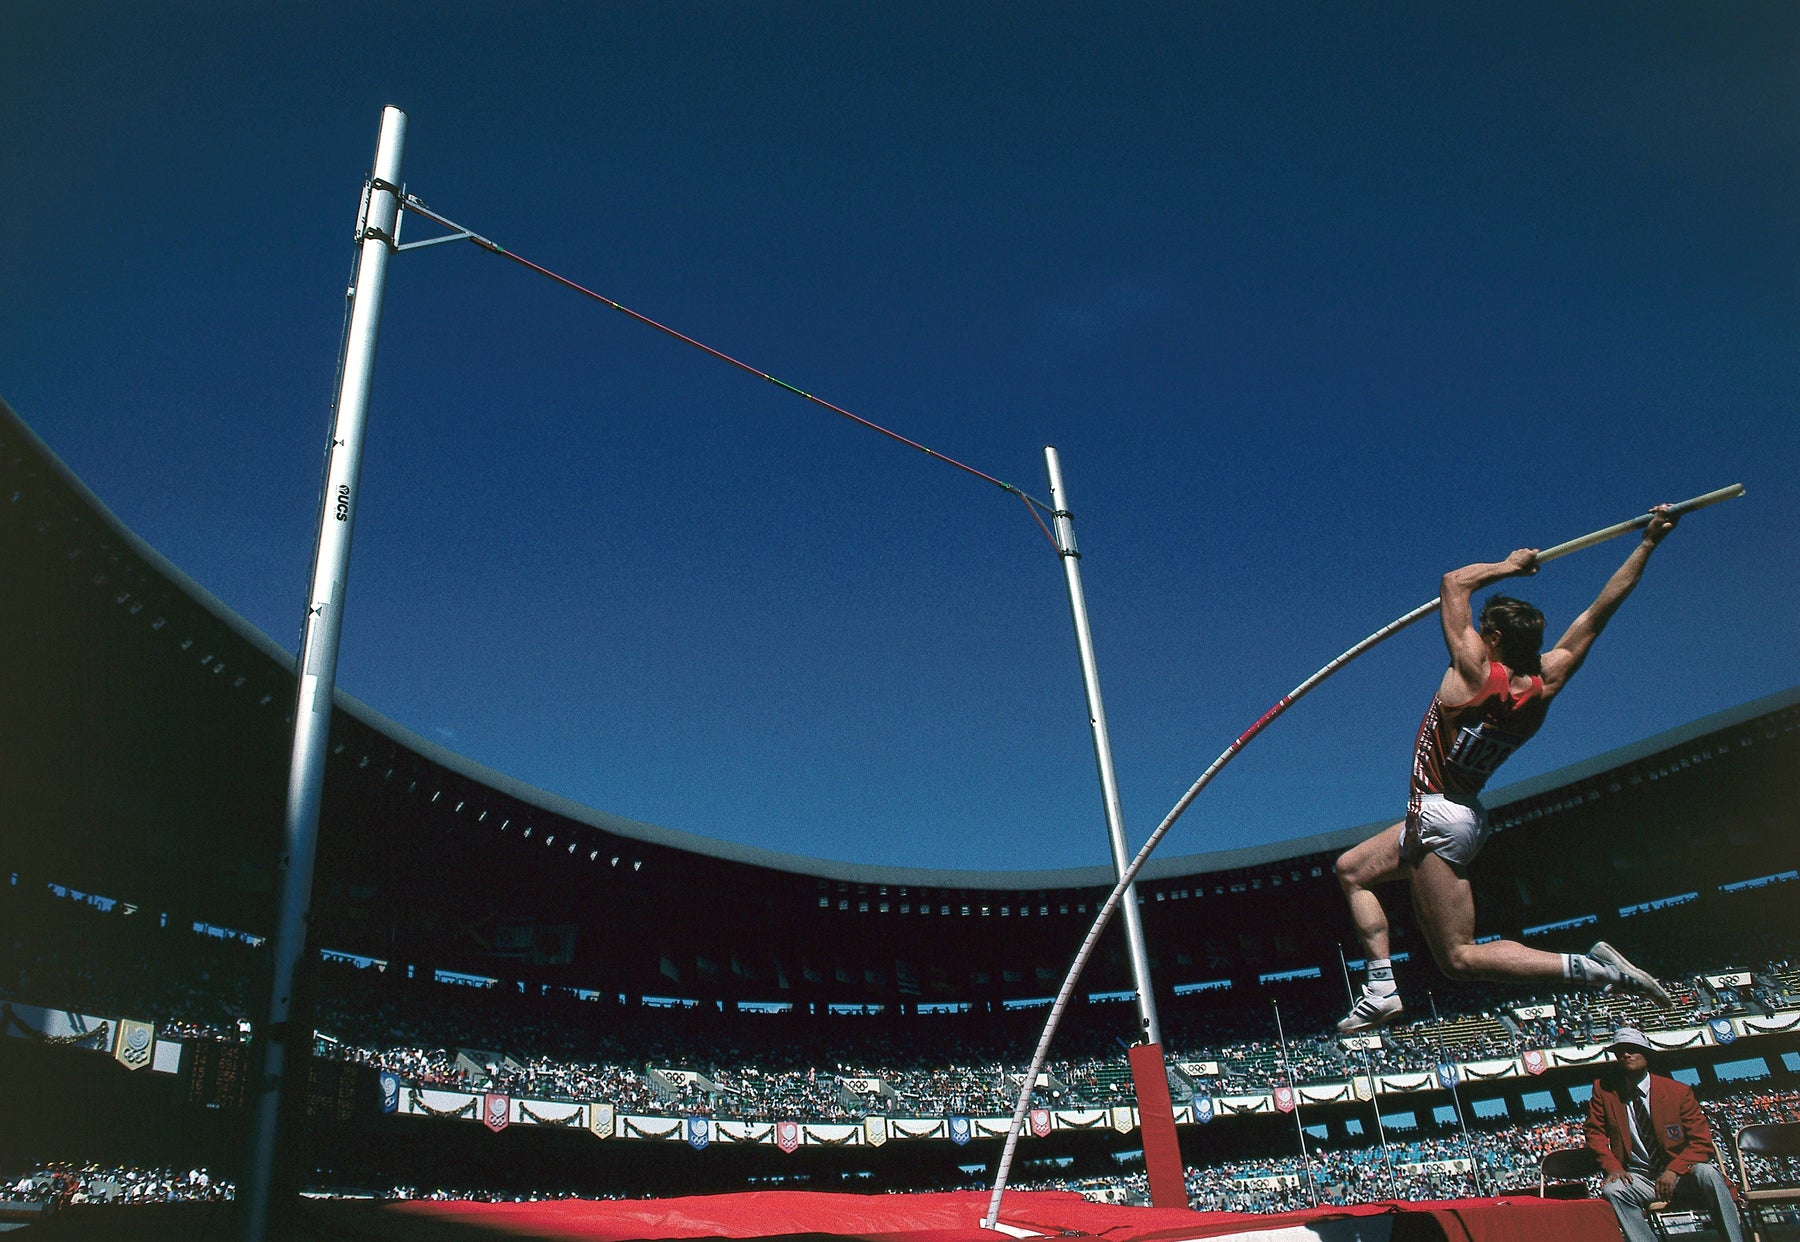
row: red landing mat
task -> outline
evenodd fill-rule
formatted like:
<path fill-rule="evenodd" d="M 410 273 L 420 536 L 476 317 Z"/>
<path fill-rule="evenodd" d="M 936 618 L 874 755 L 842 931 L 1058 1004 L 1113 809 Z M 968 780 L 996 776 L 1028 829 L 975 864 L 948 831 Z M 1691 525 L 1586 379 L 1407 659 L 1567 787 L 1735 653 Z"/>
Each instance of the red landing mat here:
<path fill-rule="evenodd" d="M 418 1219 L 482 1227 L 491 1236 L 554 1239 L 570 1242 L 652 1242 L 696 1238 L 791 1239 L 807 1238 L 878 1239 L 894 1242 L 1000 1242 L 1001 1238 L 1091 1236 L 1114 1242 L 1184 1242 L 1189 1239 L 1234 1238 L 1256 1242 L 1620 1242 L 1613 1211 L 1602 1201 L 1490 1199 L 1318 1209 L 1279 1215 L 1209 1213 L 1096 1204 L 1070 1192 L 1014 1192 L 1003 1198 L 999 1233 L 978 1228 L 988 1204 L 987 1192 L 876 1196 L 791 1192 L 764 1192 L 657 1201 L 506 1204 L 420 1203 L 394 1205 L 386 1211 Z"/>
<path fill-rule="evenodd" d="M 1202 1239 L 1234 1239 L 1238 1242 L 1621 1242 L 1612 1210 L 1601 1200 L 1488 1199 L 1316 1209 L 1274 1216 L 1098 1205 L 1070 1192 L 1018 1192 L 1005 1195 L 997 1233 L 979 1228 L 989 1198 L 986 1192 L 874 1196 L 801 1192 L 762 1192 L 663 1200 L 511 1203 L 312 1201 L 305 1204 L 298 1237 L 335 1242 L 490 1242 L 508 1238 L 584 1242 L 669 1242 L 676 1239 L 722 1238 L 822 1242 L 1003 1242 L 1008 1239 L 1091 1237 L 1113 1242 L 1185 1242 Z M 202 1242 L 235 1237 L 227 1204 L 69 1208 L 17 1234 L 20 1240 L 67 1238 Z"/>

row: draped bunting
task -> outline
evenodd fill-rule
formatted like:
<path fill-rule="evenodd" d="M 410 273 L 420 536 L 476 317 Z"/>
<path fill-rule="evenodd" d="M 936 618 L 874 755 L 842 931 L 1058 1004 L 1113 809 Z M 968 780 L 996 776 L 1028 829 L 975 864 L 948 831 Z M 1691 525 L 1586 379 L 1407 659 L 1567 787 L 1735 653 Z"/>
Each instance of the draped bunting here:
<path fill-rule="evenodd" d="M 626 1138 L 668 1139 L 682 1130 L 682 1118 L 664 1118 L 640 1119 L 627 1116 L 622 1119 L 622 1129 Z M 640 1120 L 649 1122 L 652 1124 L 639 1124 Z M 655 1123 L 662 1123 L 660 1130 Z"/>
<path fill-rule="evenodd" d="M 1582 1048 L 1560 1048 L 1551 1050 L 1550 1055 L 1555 1064 L 1563 1066 L 1592 1064 L 1606 1059 L 1607 1053 L 1604 1047 L 1589 1046 Z"/>
<path fill-rule="evenodd" d="M 111 1024 L 101 1019 L 98 1025 L 88 1030 L 59 1035 L 47 1034 L 50 1023 L 46 1020 L 43 1028 L 34 1028 L 9 1004 L 0 1007 L 0 1028 L 8 1034 L 15 1033 L 52 1045 L 64 1046 L 93 1045 L 97 1048 L 110 1042 Z M 65 1017 L 86 1021 L 85 1016 L 70 1014 Z"/>
<path fill-rule="evenodd" d="M 892 1119 L 889 1124 L 895 1138 L 905 1139 L 933 1139 L 945 1137 L 946 1121 L 933 1119 L 919 1124 L 915 1128 L 906 1121 L 899 1119 Z"/>
<path fill-rule="evenodd" d="M 1739 1021 L 1746 1034 L 1784 1033 L 1800 1027 L 1800 1012 L 1791 1012 L 1767 1017 L 1746 1017 Z"/>
<path fill-rule="evenodd" d="M 756 1124 L 724 1121 L 717 1121 L 714 1127 L 716 1139 L 722 1143 L 752 1143 L 761 1144 L 769 1142 L 775 1131 L 774 1124 L 764 1125 L 759 1133 Z"/>
<path fill-rule="evenodd" d="M 522 1119 L 534 1124 L 561 1126 L 575 1126 L 581 1123 L 583 1108 L 579 1105 L 573 1106 L 569 1112 L 559 1117 L 552 1117 L 539 1114 L 532 1109 L 527 1101 L 519 1101 L 519 1111 Z"/>
<path fill-rule="evenodd" d="M 861 1132 L 858 1128 L 851 1126 L 834 1126 L 829 1128 L 841 1131 L 841 1136 L 833 1138 L 822 1132 L 823 1127 L 802 1126 L 805 1141 L 809 1144 L 838 1147 L 852 1144 Z"/>
<path fill-rule="evenodd" d="M 1503 1078 L 1516 1077 L 1518 1073 L 1516 1064 L 1510 1061 L 1497 1063 L 1492 1062 L 1467 1064 L 1462 1067 L 1464 1077 L 1473 1081 L 1488 1081 Z"/>
<path fill-rule="evenodd" d="M 474 1116 L 479 1102 L 475 1097 L 471 1097 L 460 1107 L 445 1109 L 434 1108 L 426 1102 L 420 1089 L 415 1086 L 409 1087 L 408 1094 L 409 1111 L 423 1113 L 430 1116 L 444 1119 Z"/>
<path fill-rule="evenodd" d="M 1093 1129 L 1106 1125 L 1109 1120 L 1109 1115 L 1104 1112 L 1094 1112 L 1079 1118 L 1075 1114 L 1069 1113 L 1061 1114 L 1063 1128 L 1083 1130 Z"/>

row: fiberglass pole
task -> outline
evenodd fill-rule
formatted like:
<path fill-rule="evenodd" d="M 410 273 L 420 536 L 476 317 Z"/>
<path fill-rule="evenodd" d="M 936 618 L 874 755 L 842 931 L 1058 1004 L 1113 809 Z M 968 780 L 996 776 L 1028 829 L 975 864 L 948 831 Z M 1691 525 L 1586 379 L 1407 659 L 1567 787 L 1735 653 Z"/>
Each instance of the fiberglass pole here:
<path fill-rule="evenodd" d="M 244 1237 L 259 1242 L 267 1236 L 284 1108 L 291 1111 L 303 1101 L 305 1082 L 289 1083 L 290 1062 L 305 1066 L 312 1030 L 292 1026 L 297 980 L 303 974 L 329 729 L 365 427 L 388 259 L 396 241 L 400 202 L 400 173 L 407 118 L 399 109 L 384 108 L 372 175 L 364 190 L 356 240 L 360 251 L 319 514 L 314 562 L 298 670 L 298 684 L 282 850 L 278 860 L 276 921 L 272 943 L 272 978 L 265 1020 L 255 1033 L 262 1060 L 253 1084 L 251 1150 L 243 1211 Z"/>

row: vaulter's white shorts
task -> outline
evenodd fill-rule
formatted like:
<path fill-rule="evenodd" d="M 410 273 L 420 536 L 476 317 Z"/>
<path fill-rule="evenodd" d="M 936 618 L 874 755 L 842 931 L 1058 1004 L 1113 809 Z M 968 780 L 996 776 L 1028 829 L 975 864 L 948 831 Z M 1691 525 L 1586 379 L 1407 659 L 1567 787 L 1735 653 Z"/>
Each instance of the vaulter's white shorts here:
<path fill-rule="evenodd" d="M 1491 832 L 1485 808 L 1478 801 L 1460 802 L 1439 794 L 1423 793 L 1414 795 L 1410 801 L 1401 839 L 1401 858 L 1410 865 L 1416 865 L 1426 853 L 1435 853 L 1456 866 L 1465 867 L 1479 854 Z"/>

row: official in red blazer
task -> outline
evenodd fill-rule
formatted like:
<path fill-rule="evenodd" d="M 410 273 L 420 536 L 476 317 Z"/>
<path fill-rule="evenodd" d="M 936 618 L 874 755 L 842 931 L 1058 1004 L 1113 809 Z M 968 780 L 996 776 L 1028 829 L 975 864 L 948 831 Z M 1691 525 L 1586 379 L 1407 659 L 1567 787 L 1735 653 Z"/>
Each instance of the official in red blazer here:
<path fill-rule="evenodd" d="M 1704 1199 L 1728 1242 L 1742 1242 L 1743 1234 L 1732 1191 L 1717 1164 L 1709 1126 L 1691 1089 L 1678 1081 L 1648 1072 L 1648 1057 L 1655 1050 L 1641 1031 L 1621 1026 L 1608 1050 L 1616 1061 L 1614 1067 L 1594 1083 L 1584 1127 L 1587 1147 L 1596 1154 L 1605 1178 L 1601 1192 L 1615 1210 L 1626 1242 L 1654 1242 L 1655 1233 L 1645 1212 L 1650 1202 L 1677 1197 Z"/>

